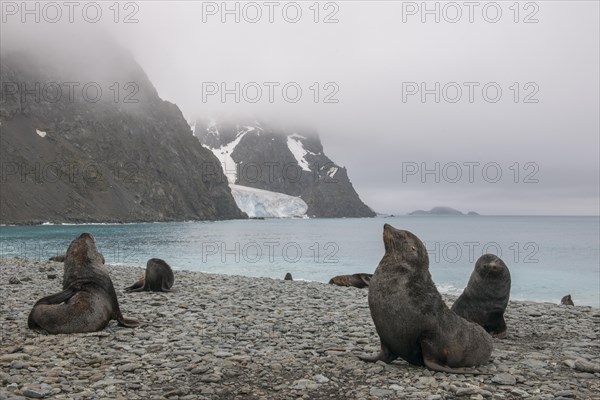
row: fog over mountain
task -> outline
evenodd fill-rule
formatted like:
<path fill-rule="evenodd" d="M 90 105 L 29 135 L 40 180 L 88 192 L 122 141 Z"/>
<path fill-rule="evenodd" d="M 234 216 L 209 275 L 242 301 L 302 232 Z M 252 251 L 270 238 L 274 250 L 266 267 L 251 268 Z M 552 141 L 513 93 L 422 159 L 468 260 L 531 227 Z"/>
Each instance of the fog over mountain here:
<path fill-rule="evenodd" d="M 377 212 L 400 214 L 441 205 L 486 214 L 599 215 L 600 147 L 599 104 L 599 2 L 544 2 L 526 3 L 500 2 L 499 11 L 483 5 L 470 10 L 461 3 L 428 2 L 432 14 L 423 13 L 421 2 L 314 2 L 277 3 L 272 10 L 262 2 L 250 3 L 227 2 L 229 13 L 223 11 L 223 2 L 123 2 L 117 16 L 109 3 L 102 3 L 102 16 L 97 23 L 88 23 L 77 9 L 70 24 L 66 8 L 59 22 L 50 24 L 42 14 L 38 23 L 28 14 L 22 24 L 21 10 L 3 9 L 0 40 L 2 52 L 17 50 L 39 53 L 75 74 L 80 64 L 85 66 L 81 79 L 99 80 L 112 76 L 111 68 L 119 68 L 108 59 L 95 68 L 80 62 L 71 45 L 91 37 L 109 35 L 132 53 L 161 98 L 177 104 L 188 121 L 228 113 L 245 113 L 273 123 L 301 124 L 317 131 L 329 157 L 347 169 L 350 181 L 362 200 Z"/>

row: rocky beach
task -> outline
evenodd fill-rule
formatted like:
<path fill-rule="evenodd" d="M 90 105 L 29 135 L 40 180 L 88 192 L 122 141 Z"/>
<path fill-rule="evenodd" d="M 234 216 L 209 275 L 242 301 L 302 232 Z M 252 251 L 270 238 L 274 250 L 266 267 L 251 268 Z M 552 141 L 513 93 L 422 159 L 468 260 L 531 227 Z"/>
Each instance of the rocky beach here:
<path fill-rule="evenodd" d="M 321 283 L 211 274 L 175 270 L 174 293 L 124 293 L 123 288 L 135 282 L 143 272 L 143 268 L 106 265 L 115 286 L 123 316 L 140 320 L 141 325 L 133 330 L 118 326 L 114 320 L 101 332 L 66 335 L 45 335 L 27 329 L 27 317 L 34 303 L 42 297 L 61 291 L 63 263 L 4 257 L 0 262 L 1 273 L 0 292 L 2 303 L 0 310 L 0 398 L 110 399 L 371 399 L 388 398 L 417 399 L 600 399 L 600 345 L 598 341 L 600 310 L 596 308 L 511 301 L 506 312 L 508 338 L 503 340 L 495 339 L 491 363 L 476 369 L 481 375 L 435 373 L 399 360 L 389 365 L 383 363 L 369 364 L 358 360 L 357 355 L 378 352 L 379 341 L 369 312 L 366 289 L 338 287 Z M 455 297 L 443 296 L 449 306 Z"/>

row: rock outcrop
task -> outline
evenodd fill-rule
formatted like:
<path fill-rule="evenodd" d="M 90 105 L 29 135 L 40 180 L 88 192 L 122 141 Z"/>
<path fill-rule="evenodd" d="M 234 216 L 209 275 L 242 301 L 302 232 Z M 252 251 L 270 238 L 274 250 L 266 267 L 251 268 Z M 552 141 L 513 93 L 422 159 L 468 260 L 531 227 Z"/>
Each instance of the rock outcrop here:
<path fill-rule="evenodd" d="M 2 161 L 0 208 L 0 224 L 33 224 L 45 222 L 119 222 L 240 219 L 247 217 L 236 205 L 217 158 L 197 141 L 177 105 L 161 99 L 151 82 L 129 52 L 108 41 L 97 44 L 90 44 L 46 58 L 39 53 L 3 52 L 1 57 L 0 140 L 0 154 Z"/>
<path fill-rule="evenodd" d="M 346 168 L 339 166 L 326 156 L 317 132 L 306 129 L 293 129 L 270 126 L 252 119 L 240 119 L 233 121 L 218 122 L 207 120 L 197 120 L 194 125 L 194 134 L 204 146 L 212 150 L 219 160 L 230 183 L 299 197 L 308 205 L 307 216 L 312 217 L 375 217 L 375 212 L 362 202 L 350 181 Z"/>

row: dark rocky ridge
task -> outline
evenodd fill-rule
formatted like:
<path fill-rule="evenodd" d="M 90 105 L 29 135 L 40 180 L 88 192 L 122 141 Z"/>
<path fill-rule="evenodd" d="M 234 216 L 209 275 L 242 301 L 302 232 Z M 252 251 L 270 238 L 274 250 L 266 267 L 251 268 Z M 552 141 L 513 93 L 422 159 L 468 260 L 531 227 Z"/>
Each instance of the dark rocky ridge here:
<path fill-rule="evenodd" d="M 480 215 L 474 211 L 470 211 L 466 214 L 460 211 L 450 207 L 439 206 L 435 207 L 428 211 L 422 210 L 417 210 L 409 213 L 408 215 Z"/>
<path fill-rule="evenodd" d="M 224 166 L 226 172 L 235 170 L 237 175 L 236 184 L 301 197 L 308 205 L 307 215 L 311 217 L 373 217 L 377 214 L 362 202 L 351 183 L 346 169 L 336 164 L 324 154 L 323 147 L 317 133 L 309 129 L 292 129 L 270 125 L 250 119 L 239 118 L 234 122 L 227 121 L 212 123 L 205 119 L 196 121 L 194 133 L 203 145 L 214 150 L 228 144 L 243 134 L 242 138 L 230 154 L 236 166 Z M 298 141 L 307 152 L 305 158 L 309 171 L 303 170 L 288 145 L 289 140 Z"/>
<path fill-rule="evenodd" d="M 0 205 L 0 224 L 34 224 L 44 222 L 122 222 L 229 219 L 247 217 L 238 208 L 225 181 L 218 160 L 194 138 L 178 106 L 161 99 L 142 69 L 128 52 L 107 41 L 94 45 L 82 40 L 82 48 L 71 48 L 63 54 L 41 55 L 3 52 L 0 64 L 1 97 L 0 102 L 0 155 L 2 166 Z M 93 102 L 82 96 L 82 85 L 94 81 L 103 91 L 100 101 Z M 65 82 L 77 82 L 73 96 Z M 118 95 L 110 88 L 117 81 L 120 91 Z M 125 103 L 126 96 L 137 103 Z M 47 132 L 43 138 L 36 130 Z M 51 91 L 43 92 L 44 85 Z"/>

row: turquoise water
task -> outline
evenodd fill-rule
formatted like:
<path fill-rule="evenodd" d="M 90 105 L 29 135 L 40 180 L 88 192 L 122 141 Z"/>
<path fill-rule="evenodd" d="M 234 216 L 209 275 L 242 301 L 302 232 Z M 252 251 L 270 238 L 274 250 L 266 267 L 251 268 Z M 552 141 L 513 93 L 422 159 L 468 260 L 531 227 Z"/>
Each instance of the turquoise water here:
<path fill-rule="evenodd" d="M 571 293 L 576 305 L 600 306 L 600 219 L 596 217 L 517 217 L 403 216 L 399 217 L 364 219 L 302 219 L 130 224 L 122 225 L 80 225 L 0 226 L 0 256 L 5 257 L 19 256 L 37 259 L 45 259 L 64 252 L 73 238 L 85 231 L 92 232 L 96 237 L 99 248 L 108 263 L 143 266 L 150 257 L 163 258 L 175 268 L 218 273 L 263 277 L 283 278 L 286 272 L 291 272 L 294 278 L 326 282 L 334 275 L 358 272 L 373 272 L 383 254 L 382 227 L 384 223 L 412 231 L 424 241 L 429 251 L 430 271 L 441 292 L 459 293 L 466 284 L 477 257 L 486 252 L 498 254 L 509 267 L 512 277 L 511 299 L 558 302 L 562 296 Z"/>

